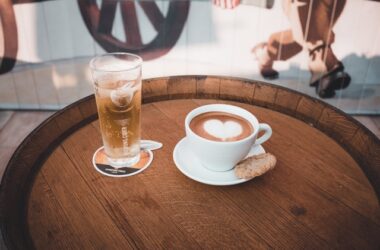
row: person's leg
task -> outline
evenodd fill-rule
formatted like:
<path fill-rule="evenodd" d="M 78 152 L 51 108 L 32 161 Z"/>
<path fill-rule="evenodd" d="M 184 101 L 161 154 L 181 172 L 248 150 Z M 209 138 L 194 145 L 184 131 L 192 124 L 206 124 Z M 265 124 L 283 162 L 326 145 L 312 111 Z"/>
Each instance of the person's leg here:
<path fill-rule="evenodd" d="M 270 36 L 268 42 L 268 52 L 272 60 L 287 60 L 302 51 L 302 46 L 300 45 L 294 40 L 292 31 L 290 30 L 286 30 L 284 31 L 275 33 Z"/>
<path fill-rule="evenodd" d="M 331 97 L 335 95 L 335 90 L 345 88 L 349 85 L 350 80 L 350 76 L 344 72 L 344 66 L 337 58 L 331 49 L 331 45 L 334 41 L 335 35 L 331 29 L 333 25 L 341 14 L 345 4 L 345 0 L 323 0 L 319 1 L 313 1 L 312 3 L 310 15 L 310 22 L 307 36 L 306 37 L 306 45 L 309 51 L 309 68 L 312 74 L 310 85 L 317 87 L 317 93 L 322 97 Z"/>
<path fill-rule="evenodd" d="M 326 31 L 321 31 L 318 33 L 323 34 L 323 40 L 325 45 L 327 45 L 325 56 L 325 62 L 327 70 L 328 72 L 337 67 L 337 64 L 341 64 L 341 63 L 336 57 L 331 48 L 331 44 L 335 41 L 335 35 L 332 29 L 332 28 L 335 24 L 337 20 L 340 16 L 344 8 L 346 1 L 346 0 L 333 0 L 327 0 L 329 1 L 324 0 L 322 6 L 327 9 L 328 7 L 329 11 L 324 11 L 329 14 L 325 18 L 330 17 L 329 21 L 332 20 L 331 29 L 329 34 L 326 34 L 328 29 L 323 29 Z M 317 28 L 321 29 L 323 28 L 319 27 Z"/>
<path fill-rule="evenodd" d="M 256 57 L 259 63 L 259 68 L 262 75 L 266 78 L 278 78 L 278 72 L 273 69 L 273 62 L 276 60 L 286 60 L 298 53 L 302 50 L 302 47 L 299 43 L 299 39 L 295 39 L 295 37 L 299 38 L 302 32 L 300 22 L 298 16 L 297 6 L 293 0 L 282 0 L 282 4 L 283 10 L 285 14 L 288 18 L 291 24 L 291 29 L 274 33 L 271 35 L 266 43 L 261 43 L 255 46 L 252 50 L 253 53 Z"/>
<path fill-rule="evenodd" d="M 332 23 L 332 18 L 334 14 L 334 0 L 323 0 L 312 2 L 310 14 L 310 24 L 307 35 L 306 40 L 306 44 L 309 51 L 310 59 L 309 63 L 309 67 L 312 74 L 312 82 L 315 83 L 315 80 L 319 79 L 324 74 L 332 69 L 339 62 L 338 60 L 332 51 L 330 45 L 333 43 L 335 36 L 331 29 Z"/>
<path fill-rule="evenodd" d="M 252 50 L 252 52 L 258 60 L 260 73 L 265 78 L 270 79 L 274 79 L 278 77 L 278 72 L 273 69 L 273 62 L 276 60 L 286 60 L 290 58 L 301 51 L 302 47 L 298 43 L 294 41 L 291 29 L 279 32 L 273 33 L 269 38 L 267 43 L 261 43 L 255 46 Z"/>

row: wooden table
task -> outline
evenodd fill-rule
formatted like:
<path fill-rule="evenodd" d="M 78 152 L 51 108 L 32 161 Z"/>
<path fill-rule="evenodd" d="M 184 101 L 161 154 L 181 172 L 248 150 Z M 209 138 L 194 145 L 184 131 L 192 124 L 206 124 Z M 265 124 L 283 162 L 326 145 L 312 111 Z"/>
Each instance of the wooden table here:
<path fill-rule="evenodd" d="M 163 141 L 164 147 L 156 152 L 152 166 L 140 174 L 127 178 L 112 178 L 101 175 L 95 171 L 91 163 L 92 154 L 101 144 L 94 97 L 89 96 L 56 113 L 28 136 L 15 153 L 6 170 L 1 189 L 1 225 L 4 238 L 9 249 L 47 249 L 70 248 L 76 249 L 107 248 L 123 249 L 130 248 L 168 249 L 177 248 L 291 248 L 320 248 L 332 247 L 370 249 L 380 249 L 380 210 L 378 200 L 380 192 L 380 142 L 371 132 L 349 116 L 322 102 L 284 88 L 259 82 L 233 78 L 193 76 L 146 79 L 143 84 L 142 138 Z M 261 177 L 240 185 L 221 187 L 204 185 L 185 177 L 175 166 L 172 159 L 173 148 L 184 135 L 184 117 L 193 108 L 208 103 L 229 103 L 243 107 L 257 115 L 260 121 L 270 124 L 274 131 L 271 139 L 264 144 L 265 149 L 277 156 L 278 164 L 274 170 Z"/>

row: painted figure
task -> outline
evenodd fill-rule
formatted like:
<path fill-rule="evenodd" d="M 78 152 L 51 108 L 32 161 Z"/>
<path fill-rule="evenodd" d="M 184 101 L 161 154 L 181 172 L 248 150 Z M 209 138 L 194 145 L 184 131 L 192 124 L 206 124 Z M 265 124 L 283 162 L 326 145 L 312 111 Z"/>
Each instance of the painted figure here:
<path fill-rule="evenodd" d="M 332 50 L 331 45 L 334 41 L 335 35 L 332 28 L 341 14 L 347 0 L 323 0 L 319 1 L 307 0 L 283 0 L 283 9 L 291 24 L 290 29 L 274 33 L 269 37 L 268 41 L 257 45 L 251 50 L 258 61 L 260 72 L 264 78 L 271 79 L 276 79 L 280 74 L 272 67 L 275 60 L 286 60 L 294 56 L 303 50 L 303 48 L 307 49 L 309 54 L 309 66 L 312 76 L 310 82 L 310 86 L 316 87 L 316 91 L 319 96 L 323 98 L 329 98 L 335 96 L 335 90 L 344 89 L 349 85 L 351 78 L 344 70 L 344 66 L 336 57 Z M 214 4 L 226 8 L 234 8 L 240 4 L 240 0 L 214 0 Z"/>

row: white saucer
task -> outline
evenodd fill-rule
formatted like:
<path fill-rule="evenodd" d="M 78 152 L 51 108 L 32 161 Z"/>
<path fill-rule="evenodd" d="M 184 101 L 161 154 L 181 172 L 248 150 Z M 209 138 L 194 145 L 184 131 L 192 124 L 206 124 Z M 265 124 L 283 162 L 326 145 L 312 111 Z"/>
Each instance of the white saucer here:
<path fill-rule="evenodd" d="M 236 177 L 234 173 L 234 169 L 227 171 L 222 172 L 218 172 L 212 171 L 202 166 L 198 159 L 188 147 L 188 141 L 186 137 L 179 141 L 176 145 L 173 152 L 173 159 L 178 169 L 186 176 L 196 181 L 206 184 L 219 186 L 234 185 L 246 182 L 251 179 L 241 179 Z M 260 145 L 256 146 L 253 146 L 247 156 L 248 157 L 254 155 L 260 154 L 265 152 L 264 148 Z"/>

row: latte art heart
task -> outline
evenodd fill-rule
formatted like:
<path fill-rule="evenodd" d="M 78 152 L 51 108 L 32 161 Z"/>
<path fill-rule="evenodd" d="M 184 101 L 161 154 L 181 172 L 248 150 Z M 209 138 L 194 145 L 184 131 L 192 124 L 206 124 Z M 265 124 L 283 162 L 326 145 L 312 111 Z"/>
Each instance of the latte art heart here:
<path fill-rule="evenodd" d="M 250 122 L 243 118 L 237 115 L 229 113 L 216 111 L 212 111 L 210 112 L 206 112 L 196 116 L 191 121 L 189 125 L 192 131 L 201 137 L 209 140 L 221 142 L 225 142 L 238 141 L 248 137 L 254 132 L 253 127 Z"/>
<path fill-rule="evenodd" d="M 214 137 L 222 139 L 223 141 L 229 138 L 237 137 L 238 136 L 243 132 L 243 128 L 242 127 L 239 123 L 232 121 L 227 121 L 223 122 L 219 120 L 213 119 L 205 121 L 203 127 L 206 132 Z"/>

